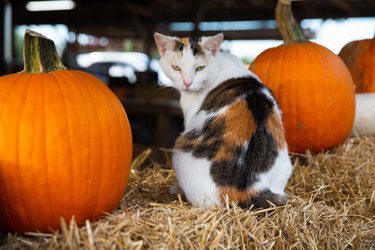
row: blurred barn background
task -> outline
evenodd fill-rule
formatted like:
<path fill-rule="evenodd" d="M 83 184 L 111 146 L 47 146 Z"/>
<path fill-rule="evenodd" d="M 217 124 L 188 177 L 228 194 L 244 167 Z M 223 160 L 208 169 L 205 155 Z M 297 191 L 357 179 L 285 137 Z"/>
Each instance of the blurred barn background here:
<path fill-rule="evenodd" d="M 0 75 L 13 73 L 22 70 L 22 57 L 23 33 L 26 28 L 31 28 L 54 40 L 65 65 L 70 68 L 86 71 L 98 77 L 109 86 L 124 104 L 132 126 L 135 154 L 146 148 L 153 148 L 153 160 L 161 161 L 165 158 L 162 149 L 171 148 L 176 137 L 182 130 L 183 123 L 178 101 L 178 93 L 170 88 L 166 88 L 170 83 L 162 73 L 158 63 L 158 54 L 153 42 L 154 31 L 177 36 L 192 36 L 211 35 L 223 31 L 226 41 L 221 48 L 239 56 L 246 64 L 250 64 L 254 57 L 268 46 L 275 46 L 282 43 L 274 18 L 275 0 L 188 0 L 184 1 L 170 0 L 108 0 L 104 1 L 62 0 L 51 1 L 3 0 L 0 3 Z M 295 16 L 302 26 L 306 37 L 332 49 L 335 53 L 347 42 L 344 38 L 353 40 L 373 37 L 375 32 L 375 0 L 301 0 L 292 2 Z M 332 36 L 328 40 L 323 38 L 328 36 Z M 336 29 L 336 33 L 329 31 Z"/>

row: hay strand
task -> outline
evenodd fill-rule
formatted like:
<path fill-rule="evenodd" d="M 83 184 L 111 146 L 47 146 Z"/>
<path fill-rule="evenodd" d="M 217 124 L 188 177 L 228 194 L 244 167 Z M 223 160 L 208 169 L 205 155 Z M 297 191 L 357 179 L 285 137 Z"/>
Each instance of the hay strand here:
<path fill-rule="evenodd" d="M 289 202 L 286 206 L 253 211 L 244 210 L 233 204 L 227 203 L 225 207 L 206 209 L 193 207 L 186 202 L 183 197 L 170 195 L 168 190 L 175 180 L 170 166 L 161 166 L 155 163 L 152 168 L 142 169 L 138 167 L 152 152 L 146 152 L 140 156 L 134 164 L 126 193 L 117 210 L 97 221 L 88 221 L 79 228 L 73 219 L 69 224 L 62 220 L 59 232 L 49 234 L 29 233 L 23 235 L 3 234 L 0 239 L 0 249 L 375 249 L 375 138 L 350 138 L 341 146 L 329 152 L 314 155 L 308 152 L 304 154 L 292 154 L 294 173 L 287 187 Z"/>

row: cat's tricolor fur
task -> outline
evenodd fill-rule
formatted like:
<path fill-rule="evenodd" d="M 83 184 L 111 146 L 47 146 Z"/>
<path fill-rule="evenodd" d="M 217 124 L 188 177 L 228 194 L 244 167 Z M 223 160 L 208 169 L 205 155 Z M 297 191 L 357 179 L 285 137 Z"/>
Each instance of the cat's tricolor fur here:
<path fill-rule="evenodd" d="M 258 78 L 243 65 L 241 61 L 232 55 L 220 51 L 220 45 L 223 39 L 222 33 L 212 37 L 188 38 L 179 38 L 166 36 L 156 33 L 155 38 L 161 57 L 160 61 L 163 71 L 172 81 L 181 94 L 181 105 L 183 110 L 185 130 L 176 141 L 173 156 L 173 165 L 179 187 L 186 197 L 188 201 L 197 206 L 223 205 L 226 199 L 237 202 L 242 207 L 268 207 L 270 202 L 277 205 L 285 204 L 284 188 L 292 171 L 283 129 L 280 110 L 270 91 L 262 84 Z"/>

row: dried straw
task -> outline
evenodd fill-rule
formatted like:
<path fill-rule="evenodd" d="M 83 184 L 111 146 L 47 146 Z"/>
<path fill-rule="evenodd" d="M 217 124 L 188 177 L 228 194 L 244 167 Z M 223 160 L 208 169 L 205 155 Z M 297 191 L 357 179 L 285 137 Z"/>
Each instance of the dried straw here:
<path fill-rule="evenodd" d="M 138 167 L 150 153 L 149 150 L 135 160 L 127 191 L 119 207 L 114 213 L 105 216 L 96 222 L 88 221 L 79 227 L 73 220 L 68 223 L 63 221 L 59 232 L 49 234 L 29 233 L 22 235 L 4 234 L 0 240 L 0 249 L 210 249 L 375 249 L 375 138 L 351 138 L 338 148 L 329 152 L 313 155 L 309 152 L 291 155 L 295 170 L 287 188 L 290 198 L 287 206 L 255 211 L 244 210 L 232 204 L 222 208 L 203 209 L 191 207 L 183 198 L 170 195 L 167 190 L 174 181 L 174 175 L 169 166 L 161 166 L 155 163 L 149 168 Z"/>

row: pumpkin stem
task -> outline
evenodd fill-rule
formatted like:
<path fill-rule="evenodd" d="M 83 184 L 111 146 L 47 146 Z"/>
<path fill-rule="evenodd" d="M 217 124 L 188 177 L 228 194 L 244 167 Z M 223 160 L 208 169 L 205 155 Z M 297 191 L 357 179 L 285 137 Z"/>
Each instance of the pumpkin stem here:
<path fill-rule="evenodd" d="M 293 14 L 291 8 L 291 0 L 278 0 L 278 1 L 275 12 L 275 18 L 278 25 L 278 28 L 284 41 L 286 44 L 295 43 L 302 43 L 307 42 L 307 39 L 305 38 L 301 29 L 293 16 Z"/>
<path fill-rule="evenodd" d="M 24 72 L 31 73 L 46 73 L 57 70 L 63 70 L 67 69 L 62 63 L 57 53 L 55 45 L 53 41 L 36 32 L 27 29 L 25 32 L 24 43 Z"/>

